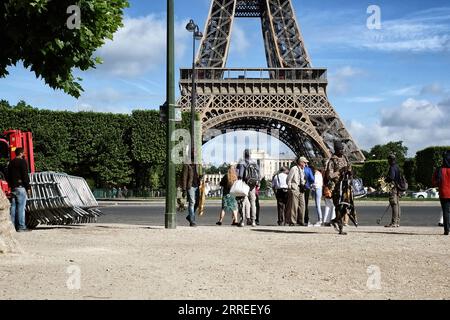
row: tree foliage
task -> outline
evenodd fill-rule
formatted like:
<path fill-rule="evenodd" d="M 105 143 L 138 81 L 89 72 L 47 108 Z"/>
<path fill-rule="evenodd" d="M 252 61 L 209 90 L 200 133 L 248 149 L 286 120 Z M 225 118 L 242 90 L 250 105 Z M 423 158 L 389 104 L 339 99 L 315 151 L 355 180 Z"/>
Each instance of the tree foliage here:
<path fill-rule="evenodd" d="M 60 89 L 75 97 L 79 97 L 82 90 L 80 83 L 81 79 L 74 77 L 73 72 L 75 68 L 83 71 L 93 68 L 102 60 L 94 56 L 95 51 L 103 45 L 107 39 L 112 39 L 114 34 L 122 24 L 123 11 L 128 5 L 128 0 L 60 0 L 56 1 L 48 0 L 4 0 L 0 6 L 0 38 L 2 43 L 0 53 L 0 78 L 8 75 L 7 67 L 15 65 L 20 61 L 38 77 L 43 79 L 51 88 Z M 80 8 L 81 16 L 81 23 L 80 28 L 69 29 L 67 22 L 71 15 L 67 13 L 67 8 L 75 4 Z"/>
<path fill-rule="evenodd" d="M 386 160 L 390 154 L 394 154 L 397 158 L 397 162 L 402 166 L 406 158 L 408 152 L 408 148 L 403 145 L 403 141 L 399 141 L 397 142 L 390 142 L 384 145 L 377 145 L 373 147 L 367 155 L 367 160 Z"/>
<path fill-rule="evenodd" d="M 385 177 L 388 171 L 389 166 L 387 160 L 370 160 L 372 161 L 367 161 L 364 165 L 362 169 L 361 178 L 363 179 L 365 186 L 376 187 L 378 184 L 378 179 Z"/>
<path fill-rule="evenodd" d="M 426 187 L 432 187 L 432 177 L 436 169 L 442 166 L 443 153 L 448 150 L 450 150 L 450 147 L 431 147 L 417 152 L 416 159 L 416 181 Z"/>

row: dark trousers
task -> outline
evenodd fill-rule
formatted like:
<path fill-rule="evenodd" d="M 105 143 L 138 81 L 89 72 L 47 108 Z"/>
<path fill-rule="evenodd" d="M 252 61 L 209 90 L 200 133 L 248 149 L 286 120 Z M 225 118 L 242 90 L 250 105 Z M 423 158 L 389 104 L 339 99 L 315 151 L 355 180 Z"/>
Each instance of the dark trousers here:
<path fill-rule="evenodd" d="M 256 199 L 256 221 L 254 222 L 259 223 L 260 219 L 260 206 L 259 197 L 257 194 Z"/>
<path fill-rule="evenodd" d="M 448 234 L 450 231 L 450 199 L 441 199 L 441 203 L 443 212 L 444 222 L 444 229 L 446 234 Z"/>
<path fill-rule="evenodd" d="M 287 190 L 285 191 L 281 190 L 277 190 L 276 195 L 277 200 L 278 220 L 278 224 L 281 225 L 283 224 L 285 220 L 287 204 L 288 200 L 288 194 Z M 291 223 L 288 220 L 287 223 Z"/>
<path fill-rule="evenodd" d="M 304 221 L 300 221 L 301 214 L 298 214 L 297 218 L 298 216 L 297 224 L 301 225 L 306 224 L 304 225 L 308 225 L 309 221 L 309 208 L 308 210 L 309 203 L 309 199 L 311 190 L 309 189 L 305 189 L 304 197 L 305 197 Z"/>

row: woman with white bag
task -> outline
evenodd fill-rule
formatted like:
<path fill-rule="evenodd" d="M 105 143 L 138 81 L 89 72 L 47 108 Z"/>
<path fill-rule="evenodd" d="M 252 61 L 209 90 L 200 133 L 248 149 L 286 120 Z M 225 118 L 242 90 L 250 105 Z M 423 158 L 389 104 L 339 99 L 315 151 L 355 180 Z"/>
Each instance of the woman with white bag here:
<path fill-rule="evenodd" d="M 248 196 L 250 191 L 250 187 L 242 180 L 237 180 L 233 185 L 231 189 L 230 193 L 235 196 L 237 201 L 240 214 L 240 227 L 244 227 L 247 220 L 250 219 L 251 211 L 251 204 Z M 254 226 L 256 226 L 253 221 Z"/>

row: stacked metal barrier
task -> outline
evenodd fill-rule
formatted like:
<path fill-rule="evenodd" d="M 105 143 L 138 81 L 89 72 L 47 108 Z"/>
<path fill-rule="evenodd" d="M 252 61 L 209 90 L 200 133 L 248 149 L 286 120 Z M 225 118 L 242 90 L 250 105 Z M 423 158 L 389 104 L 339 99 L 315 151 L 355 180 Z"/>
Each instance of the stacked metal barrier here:
<path fill-rule="evenodd" d="M 97 218 L 102 213 L 98 209 L 98 204 L 85 180 L 83 178 L 71 176 L 62 173 L 48 172 L 34 173 L 30 175 L 30 182 L 32 190 L 32 196 L 27 202 L 27 225 L 30 227 L 35 227 L 40 224 L 55 225 L 62 225 L 86 223 L 96 222 Z"/>

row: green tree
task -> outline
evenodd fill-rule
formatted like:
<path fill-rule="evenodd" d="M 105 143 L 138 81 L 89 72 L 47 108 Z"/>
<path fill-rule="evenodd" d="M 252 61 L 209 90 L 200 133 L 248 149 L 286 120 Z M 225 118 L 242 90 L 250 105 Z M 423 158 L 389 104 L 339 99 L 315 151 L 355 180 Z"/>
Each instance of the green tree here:
<path fill-rule="evenodd" d="M 373 147 L 370 151 L 368 155 L 368 160 L 386 160 L 390 154 L 395 154 L 397 158 L 398 163 L 402 166 L 407 155 L 408 149 L 407 147 L 403 145 L 403 141 L 399 141 L 397 142 L 390 142 L 384 145 L 377 145 Z"/>
<path fill-rule="evenodd" d="M 370 161 L 366 161 L 362 169 L 361 175 L 365 185 L 369 187 L 376 187 L 378 184 L 378 179 L 385 177 L 388 171 L 389 166 L 387 160 L 372 160 Z"/>
<path fill-rule="evenodd" d="M 150 176 L 150 185 L 153 190 L 158 190 L 160 187 L 160 183 L 161 179 L 160 176 L 160 172 L 156 171 L 153 171 Z"/>
<path fill-rule="evenodd" d="M 268 180 L 267 182 L 266 178 L 263 178 L 260 183 L 260 190 L 264 192 L 265 191 L 267 190 L 268 186 Z"/>
<path fill-rule="evenodd" d="M 93 56 L 96 50 L 102 46 L 107 39 L 112 39 L 114 34 L 122 24 L 123 11 L 128 5 L 128 0 L 60 0 L 56 1 L 48 0 L 5 0 L 0 6 L 0 37 L 1 41 L 0 60 L 0 78 L 8 75 L 7 68 L 22 61 L 25 67 L 34 72 L 37 78 L 42 78 L 51 88 L 60 89 L 75 97 L 79 97 L 82 90 L 80 83 L 81 79 L 74 77 L 73 70 L 78 69 L 84 71 L 96 67 L 96 64 L 101 63 L 101 59 Z M 80 8 L 80 28 L 68 28 L 68 20 L 70 16 L 67 12 L 68 8 L 75 4 Z"/>
<path fill-rule="evenodd" d="M 415 158 L 409 158 L 407 159 L 406 159 L 404 164 L 403 166 L 403 170 L 405 177 L 409 184 L 410 188 L 414 188 L 417 184 L 416 179 L 416 173 L 417 169 L 416 162 Z"/>
<path fill-rule="evenodd" d="M 445 151 L 450 149 L 450 146 L 446 147 L 431 147 L 417 152 L 416 159 L 416 181 L 424 187 L 432 187 L 432 177 L 436 169 L 442 166 L 442 156 Z"/>

